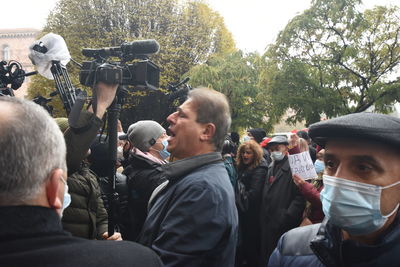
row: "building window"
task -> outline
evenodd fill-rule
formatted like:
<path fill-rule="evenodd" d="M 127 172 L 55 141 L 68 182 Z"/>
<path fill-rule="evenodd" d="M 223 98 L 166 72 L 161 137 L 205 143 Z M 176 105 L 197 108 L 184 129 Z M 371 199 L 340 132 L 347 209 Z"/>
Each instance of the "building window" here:
<path fill-rule="evenodd" d="M 10 47 L 7 45 L 6 44 L 3 48 L 3 60 L 8 61 L 10 57 Z"/>

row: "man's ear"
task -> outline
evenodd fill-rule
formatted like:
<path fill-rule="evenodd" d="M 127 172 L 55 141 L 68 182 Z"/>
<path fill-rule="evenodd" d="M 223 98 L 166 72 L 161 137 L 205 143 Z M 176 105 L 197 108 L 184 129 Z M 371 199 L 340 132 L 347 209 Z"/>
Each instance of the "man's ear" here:
<path fill-rule="evenodd" d="M 63 199 L 60 198 L 64 194 L 60 195 L 61 188 L 59 187 L 64 187 L 63 181 L 59 181 L 62 179 L 63 171 L 62 169 L 54 169 L 50 174 L 47 182 L 46 183 L 46 194 L 48 203 L 50 208 L 58 210 L 62 208 L 63 203 Z"/>
<path fill-rule="evenodd" d="M 216 128 L 214 124 L 212 123 L 207 123 L 203 125 L 205 126 L 204 127 L 202 133 L 200 136 L 200 140 L 203 141 L 210 141 L 214 135 L 216 130 Z"/>

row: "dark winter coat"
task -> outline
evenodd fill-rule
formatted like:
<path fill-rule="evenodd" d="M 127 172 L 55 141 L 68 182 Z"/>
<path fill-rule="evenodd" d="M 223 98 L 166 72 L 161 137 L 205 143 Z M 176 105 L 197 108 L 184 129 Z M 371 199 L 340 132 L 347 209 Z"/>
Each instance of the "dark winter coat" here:
<path fill-rule="evenodd" d="M 272 161 L 269 150 L 263 147 L 262 146 L 263 153 L 263 157 L 267 163 L 267 167 L 268 166 L 270 165 Z"/>
<path fill-rule="evenodd" d="M 67 153 L 66 160 L 67 158 L 68 176 L 80 169 L 82 161 L 86 158 L 87 154 L 89 148 L 96 136 L 98 131 L 102 124 L 102 120 L 98 118 L 95 114 L 83 110 L 80 114 L 78 122 L 75 128 L 68 128 L 64 134 L 65 139 L 67 148 Z"/>
<path fill-rule="evenodd" d="M 296 228 L 288 232 L 281 237 L 277 247 L 270 259 L 268 266 L 273 267 L 277 266 L 310 267 L 350 267 L 354 266 L 373 267 L 398 267 L 400 262 L 400 213 L 398 212 L 395 220 L 386 232 L 381 235 L 376 244 L 372 245 L 365 245 L 355 241 L 349 240 L 342 240 L 342 234 L 340 229 L 325 221 L 321 224 L 316 224 L 308 226 Z"/>
<path fill-rule="evenodd" d="M 64 135 L 67 147 L 67 157 L 68 177 L 67 182 L 71 196 L 71 204 L 64 212 L 62 222 L 65 229 L 73 234 L 73 235 L 90 239 L 100 238 L 103 233 L 107 231 L 108 220 L 106 211 L 104 207 L 97 178 L 94 173 L 90 171 L 82 161 L 86 157 L 88 150 L 98 131 L 102 123 L 100 119 L 92 113 L 82 111 L 77 124 L 77 128 L 68 128 Z"/>
<path fill-rule="evenodd" d="M 305 200 L 298 188 L 294 183 L 292 179 L 292 175 L 287 156 L 281 162 L 272 162 L 268 169 L 268 173 L 263 190 L 260 213 L 261 235 L 261 245 L 260 266 L 266 266 L 269 257 L 275 248 L 281 235 L 287 231 L 296 227 L 301 223 L 303 213 L 305 206 Z M 275 168 L 276 164 L 280 165 Z"/>
<path fill-rule="evenodd" d="M 80 170 L 72 174 L 67 180 L 67 182 L 71 196 L 71 205 L 65 209 L 62 219 L 62 223 L 65 230 L 76 236 L 89 239 L 101 239 L 103 233 L 107 232 L 108 220 L 107 212 L 104 207 L 100 189 L 96 175 L 87 167 L 82 167 Z"/>
<path fill-rule="evenodd" d="M 259 257 L 260 245 L 260 236 L 261 232 L 260 227 L 260 217 L 259 219 L 262 190 L 267 176 L 268 166 L 265 160 L 262 160 L 259 165 L 252 169 L 244 169 L 243 171 L 239 171 L 238 180 L 236 190 L 235 192 L 239 216 L 240 238 L 240 255 L 239 260 L 244 260 L 251 266 L 255 266 L 256 263 Z M 243 185 L 242 191 L 238 189 Z"/>
<path fill-rule="evenodd" d="M 231 185 L 220 153 L 214 152 L 168 163 L 162 166 L 169 183 L 159 195 L 151 207 L 139 240 L 140 243 L 150 247 L 159 254 L 165 266 L 188 266 L 193 267 L 200 266 L 213 267 L 234 266 L 235 252 L 237 240 L 238 221 L 233 189 Z"/>
<path fill-rule="evenodd" d="M 121 214 L 123 219 L 122 226 L 122 233 L 124 240 L 128 240 L 135 241 L 141 231 L 147 215 L 147 210 L 148 202 L 152 193 L 156 187 L 166 180 L 161 168 L 161 164 L 157 163 L 139 155 L 131 154 L 129 158 L 129 165 L 124 169 L 123 174 L 127 175 L 128 207 L 125 213 Z"/>
<path fill-rule="evenodd" d="M 11 267 L 23 267 L 27 266 L 34 267 L 52 266 L 59 267 L 75 267 L 79 266 L 92 267 L 126 266 L 147 267 L 158 267 L 162 266 L 156 254 L 149 249 L 135 243 L 123 241 L 118 242 L 114 241 L 102 241 L 90 240 L 74 237 L 62 229 L 61 223 L 58 214 L 53 210 L 48 208 L 36 206 L 12 206 L 10 207 L 0 207 L 0 265 Z"/>

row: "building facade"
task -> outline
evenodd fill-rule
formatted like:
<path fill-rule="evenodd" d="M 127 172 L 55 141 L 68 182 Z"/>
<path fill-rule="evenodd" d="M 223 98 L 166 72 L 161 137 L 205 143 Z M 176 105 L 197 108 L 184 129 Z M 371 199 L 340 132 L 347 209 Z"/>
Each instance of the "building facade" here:
<path fill-rule="evenodd" d="M 36 39 L 41 30 L 30 28 L 20 28 L 18 29 L 0 29 L 0 60 L 4 60 L 8 62 L 11 60 L 14 60 L 18 62 L 22 65 L 22 69 L 26 72 L 34 71 L 34 67 L 33 65 L 28 57 L 29 51 L 29 47 Z M 20 88 L 14 91 L 15 96 L 23 98 L 27 96 L 27 90 L 30 81 L 30 77 L 26 77 L 24 82 Z"/>

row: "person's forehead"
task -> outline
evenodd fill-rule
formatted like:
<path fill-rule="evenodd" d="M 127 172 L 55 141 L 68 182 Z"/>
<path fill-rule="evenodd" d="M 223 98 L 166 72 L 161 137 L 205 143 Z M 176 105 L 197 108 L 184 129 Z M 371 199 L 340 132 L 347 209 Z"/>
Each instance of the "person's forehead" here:
<path fill-rule="evenodd" d="M 190 99 L 188 99 L 181 105 L 179 107 L 180 110 L 186 113 L 192 113 L 196 114 L 196 108 L 195 104 L 192 99 L 188 98 Z"/>
<path fill-rule="evenodd" d="M 274 143 L 269 145 L 270 149 L 277 148 L 282 147 L 280 146 L 285 146 L 285 144 L 278 143 Z"/>
<path fill-rule="evenodd" d="M 249 152 L 249 151 L 252 152 L 252 148 L 250 146 L 246 146 L 245 148 L 244 146 L 244 151 Z"/>
<path fill-rule="evenodd" d="M 325 154 L 334 154 L 338 156 L 345 155 L 365 155 L 376 156 L 387 155 L 393 157 L 400 157 L 399 151 L 394 148 L 387 145 L 383 143 L 371 140 L 367 140 L 351 138 L 333 138 L 327 140 L 325 148 Z"/>

